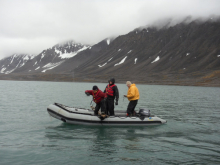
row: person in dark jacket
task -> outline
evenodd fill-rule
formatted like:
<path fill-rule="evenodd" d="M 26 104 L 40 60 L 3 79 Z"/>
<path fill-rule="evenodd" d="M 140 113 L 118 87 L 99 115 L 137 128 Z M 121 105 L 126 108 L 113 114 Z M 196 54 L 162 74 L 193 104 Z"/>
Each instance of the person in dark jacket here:
<path fill-rule="evenodd" d="M 85 94 L 88 96 L 92 95 L 93 96 L 93 100 L 96 104 L 95 110 L 94 113 L 96 115 L 98 115 L 98 112 L 101 106 L 101 113 L 104 114 L 105 114 L 106 108 L 105 100 L 107 96 L 106 95 L 106 94 L 101 91 L 97 86 L 93 86 L 93 90 L 87 90 L 86 89 Z"/>
<path fill-rule="evenodd" d="M 106 106 L 106 113 L 110 115 L 110 116 L 114 116 L 114 100 L 116 99 L 115 105 L 118 105 L 119 93 L 117 86 L 115 84 L 115 80 L 116 79 L 112 78 L 109 81 L 109 83 L 106 87 L 104 91 L 104 93 L 108 94 L 107 95 Z"/>

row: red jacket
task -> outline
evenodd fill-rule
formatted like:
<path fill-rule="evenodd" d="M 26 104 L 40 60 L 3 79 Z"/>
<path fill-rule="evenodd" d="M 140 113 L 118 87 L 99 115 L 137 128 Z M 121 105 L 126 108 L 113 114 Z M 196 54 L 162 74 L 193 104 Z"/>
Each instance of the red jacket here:
<path fill-rule="evenodd" d="M 99 90 L 95 93 L 94 94 L 93 90 L 86 90 L 85 93 L 88 93 L 93 96 L 93 101 L 97 104 L 101 102 L 101 100 L 103 100 L 106 96 L 106 94 L 102 92 L 102 91 L 98 89 Z"/>

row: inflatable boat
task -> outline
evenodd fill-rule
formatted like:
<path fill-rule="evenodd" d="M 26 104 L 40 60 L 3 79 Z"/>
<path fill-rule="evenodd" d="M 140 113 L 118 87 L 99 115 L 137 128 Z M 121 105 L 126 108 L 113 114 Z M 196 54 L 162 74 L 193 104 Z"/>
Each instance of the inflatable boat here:
<path fill-rule="evenodd" d="M 55 103 L 48 106 L 47 110 L 50 116 L 51 116 L 64 122 L 72 124 L 89 125 L 106 125 L 127 126 L 136 126 L 155 125 L 162 124 L 166 123 L 166 120 L 164 120 L 156 116 L 150 114 L 150 110 L 144 109 L 140 109 L 134 116 L 128 117 L 126 116 L 126 112 L 120 111 L 115 111 L 115 115 L 113 116 L 107 116 L 103 117 L 102 115 L 94 115 L 94 111 L 90 109 L 87 109 L 70 107 L 57 103 Z"/>

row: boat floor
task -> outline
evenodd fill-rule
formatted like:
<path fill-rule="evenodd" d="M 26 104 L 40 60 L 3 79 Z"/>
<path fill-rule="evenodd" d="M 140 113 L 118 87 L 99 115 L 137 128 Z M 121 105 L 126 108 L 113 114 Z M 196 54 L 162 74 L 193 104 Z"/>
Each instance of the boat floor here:
<path fill-rule="evenodd" d="M 130 116 L 127 116 L 126 113 L 116 113 L 114 114 L 116 115 L 112 116 L 107 115 L 107 117 L 140 117 L 140 115 L 138 114 Z M 97 115 L 93 114 L 92 116 L 101 116 L 106 117 L 106 115 L 100 115 L 102 114 Z M 147 117 L 154 117 L 154 115 L 149 115 L 151 116 L 144 116 Z"/>
<path fill-rule="evenodd" d="M 128 117 L 127 114 L 126 110 L 116 110 L 114 111 L 115 115 L 113 116 L 112 117 Z M 64 109 L 65 110 L 69 111 L 68 108 L 72 108 L 58 103 L 53 103 L 56 105 Z M 136 115 L 128 116 L 131 117 L 140 117 L 141 115 L 136 111 L 135 110 Z M 101 116 L 101 114 L 99 110 L 99 115 L 92 114 L 92 116 Z M 85 109 L 86 110 L 90 111 L 91 112 L 95 112 L 91 109 Z M 154 115 L 150 115 L 148 116 L 144 116 L 147 117 L 154 117 Z M 107 117 L 111 117 L 112 116 L 107 115 Z M 79 109 L 83 109 L 85 108 L 77 108 Z"/>

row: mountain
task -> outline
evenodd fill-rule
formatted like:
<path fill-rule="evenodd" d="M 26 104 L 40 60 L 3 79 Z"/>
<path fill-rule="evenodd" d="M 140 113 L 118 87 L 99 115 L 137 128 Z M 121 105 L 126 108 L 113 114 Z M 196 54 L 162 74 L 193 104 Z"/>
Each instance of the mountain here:
<path fill-rule="evenodd" d="M 60 65 L 68 59 L 75 56 L 75 55 L 84 50 L 90 47 L 88 45 L 84 45 L 79 43 L 75 43 L 74 41 L 70 41 L 60 44 L 58 44 L 52 47 L 42 51 L 40 54 L 29 60 L 21 67 L 17 68 L 12 72 L 15 73 L 36 73 L 45 72 L 54 68 Z"/>
<path fill-rule="evenodd" d="M 73 74 L 72 73 L 74 69 L 78 67 L 82 63 L 87 61 L 91 58 L 97 58 L 97 52 L 101 51 L 101 50 L 106 48 L 113 39 L 106 39 L 92 46 L 80 44 L 73 41 L 69 41 L 61 44 L 58 44 L 52 47 L 42 51 L 39 55 L 13 55 L 4 59 L 0 60 L 0 79 L 17 80 L 49 80 L 60 81 L 61 77 L 65 76 L 64 80 L 69 81 Z M 19 57 L 19 59 L 15 60 L 15 57 Z"/>
<path fill-rule="evenodd" d="M 77 44 L 73 41 L 53 46 L 53 47 L 43 51 L 38 56 L 31 56 L 24 64 L 20 65 L 18 60 L 12 60 L 13 56 L 0 60 L 0 66 L 1 72 L 0 79 L 33 80 L 68 81 L 89 81 L 106 82 L 111 77 L 115 77 L 117 82 L 124 82 L 128 80 L 136 83 L 159 84 L 188 85 L 220 86 L 220 21 L 211 19 L 207 21 L 193 21 L 189 23 L 184 22 L 173 26 L 168 26 L 168 24 L 161 28 L 153 27 L 138 28 L 124 35 L 119 36 L 114 39 L 106 39 L 92 46 L 80 44 Z"/>
<path fill-rule="evenodd" d="M 5 59 L 0 60 L 0 73 L 9 74 L 20 68 L 22 68 L 27 62 L 33 60 L 31 59 L 35 58 L 35 55 L 23 54 L 13 54 L 12 56 L 4 58 Z"/>
<path fill-rule="evenodd" d="M 115 77 L 118 81 L 123 82 L 130 80 L 137 83 L 160 84 L 203 85 L 211 83 L 220 87 L 220 20 L 215 21 L 211 20 L 206 22 L 194 21 L 188 24 L 183 23 L 170 27 L 164 27 L 158 30 L 156 27 L 152 27 L 141 29 L 137 29 L 125 35 L 117 37 L 104 52 L 100 52 L 98 60 L 94 59 L 87 62 L 75 69 L 75 75 L 79 77 L 86 77 L 91 80 L 106 80 L 110 77 Z"/>

